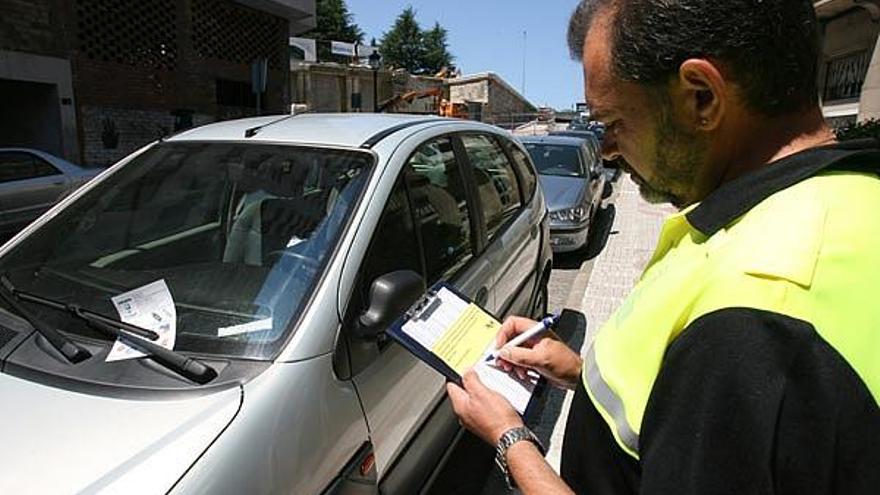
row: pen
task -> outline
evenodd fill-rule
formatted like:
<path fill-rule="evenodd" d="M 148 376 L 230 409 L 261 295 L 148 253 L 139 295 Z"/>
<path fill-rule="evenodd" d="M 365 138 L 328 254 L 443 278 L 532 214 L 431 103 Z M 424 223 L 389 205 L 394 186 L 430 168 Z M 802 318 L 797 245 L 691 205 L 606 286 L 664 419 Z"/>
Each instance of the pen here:
<path fill-rule="evenodd" d="M 546 317 L 524 332 L 515 337 L 499 349 L 497 349 L 488 355 L 486 361 L 495 361 L 499 356 L 500 350 L 505 348 L 516 347 L 550 329 L 557 323 L 559 316 L 554 314 Z"/>

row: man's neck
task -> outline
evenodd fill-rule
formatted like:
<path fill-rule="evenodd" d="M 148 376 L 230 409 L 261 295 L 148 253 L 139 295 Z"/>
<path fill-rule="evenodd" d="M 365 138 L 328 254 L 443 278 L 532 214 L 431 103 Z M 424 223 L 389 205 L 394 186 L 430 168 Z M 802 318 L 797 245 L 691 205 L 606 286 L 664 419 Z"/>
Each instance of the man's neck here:
<path fill-rule="evenodd" d="M 729 161 L 719 185 L 727 182 L 754 170 L 773 163 L 786 157 L 807 149 L 836 143 L 835 135 L 825 122 L 820 109 L 816 108 L 803 113 L 766 120 L 754 117 L 750 123 L 745 125 L 739 139 L 729 147 Z"/>

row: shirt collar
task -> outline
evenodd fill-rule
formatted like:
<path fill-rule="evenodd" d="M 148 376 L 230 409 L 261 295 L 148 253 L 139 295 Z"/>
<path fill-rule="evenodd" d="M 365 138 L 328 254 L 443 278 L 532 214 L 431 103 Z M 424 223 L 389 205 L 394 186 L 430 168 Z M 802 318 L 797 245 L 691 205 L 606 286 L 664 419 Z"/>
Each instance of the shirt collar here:
<path fill-rule="evenodd" d="M 724 184 L 709 195 L 706 199 L 686 213 L 687 222 L 707 237 L 711 236 L 747 212 L 773 194 L 811 177 L 824 170 L 861 170 L 880 174 L 880 141 L 871 138 L 849 141 L 828 146 L 813 148 L 796 153 Z"/>

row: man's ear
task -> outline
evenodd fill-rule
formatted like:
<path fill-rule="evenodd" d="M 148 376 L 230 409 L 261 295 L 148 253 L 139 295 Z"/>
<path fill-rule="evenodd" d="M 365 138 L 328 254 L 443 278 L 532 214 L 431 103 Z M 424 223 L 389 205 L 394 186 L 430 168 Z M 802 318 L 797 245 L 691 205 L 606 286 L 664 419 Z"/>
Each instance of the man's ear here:
<path fill-rule="evenodd" d="M 701 131 L 710 131 L 716 129 L 721 123 L 727 110 L 729 92 L 730 88 L 722 73 L 716 65 L 708 60 L 695 58 L 686 60 L 680 65 L 678 77 L 678 91 L 683 107 L 684 117 L 693 125 L 694 129 Z"/>

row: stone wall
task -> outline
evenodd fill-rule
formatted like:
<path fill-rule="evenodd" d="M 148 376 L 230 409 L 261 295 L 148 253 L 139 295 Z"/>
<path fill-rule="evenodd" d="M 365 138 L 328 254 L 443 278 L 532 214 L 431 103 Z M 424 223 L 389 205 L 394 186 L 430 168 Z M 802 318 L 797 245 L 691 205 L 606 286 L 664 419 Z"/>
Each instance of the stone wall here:
<path fill-rule="evenodd" d="M 458 103 L 477 102 L 487 104 L 490 98 L 490 84 L 488 79 L 482 79 L 469 82 L 459 83 L 452 82 L 449 86 L 450 100 L 453 103 Z"/>

